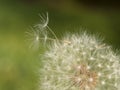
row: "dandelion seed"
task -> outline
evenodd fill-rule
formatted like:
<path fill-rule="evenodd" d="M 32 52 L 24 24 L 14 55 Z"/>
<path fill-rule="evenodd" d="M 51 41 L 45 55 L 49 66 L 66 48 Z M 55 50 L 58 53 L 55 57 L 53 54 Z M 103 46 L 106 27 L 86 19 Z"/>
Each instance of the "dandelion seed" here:
<path fill-rule="evenodd" d="M 114 86 L 117 87 L 117 83 L 115 83 Z"/>
<path fill-rule="evenodd" d="M 58 40 L 58 39 L 54 32 L 49 28 L 48 23 L 49 22 L 48 13 L 47 12 L 45 16 L 44 14 L 38 16 L 40 16 L 40 23 L 31 28 L 33 30 L 26 32 L 28 40 L 30 43 L 30 48 L 37 49 L 35 50 L 39 49 L 40 45 L 45 44 L 46 44 L 47 40 L 49 41 L 53 41 Z M 55 38 L 51 38 L 49 34 L 51 33 L 54 37 Z"/>
<path fill-rule="evenodd" d="M 105 81 L 102 81 L 101 84 L 104 85 L 105 85 Z"/>
<path fill-rule="evenodd" d="M 85 55 L 86 53 L 87 52 L 82 52 L 82 55 Z"/>
<path fill-rule="evenodd" d="M 86 85 L 85 88 L 87 90 L 89 90 L 89 86 Z"/>
<path fill-rule="evenodd" d="M 99 71 L 98 74 L 99 77 L 102 75 Z"/>
<path fill-rule="evenodd" d="M 82 68 L 81 67 L 80 65 L 76 68 L 78 68 L 78 70 Z"/>
<path fill-rule="evenodd" d="M 87 65 L 87 69 L 90 69 L 92 67 L 88 66 Z"/>
<path fill-rule="evenodd" d="M 107 77 L 110 79 L 113 77 L 110 75 Z"/>
<path fill-rule="evenodd" d="M 92 82 L 93 82 L 93 78 L 89 78 L 89 81 Z"/>
<path fill-rule="evenodd" d="M 90 60 L 94 60 L 94 58 L 92 57 L 90 57 Z"/>
<path fill-rule="evenodd" d="M 102 55 L 101 54 L 101 58 L 105 59 L 104 58 L 106 57 Z"/>
<path fill-rule="evenodd" d="M 99 63 L 98 66 L 100 68 L 103 66 Z"/>
<path fill-rule="evenodd" d="M 111 66 L 107 65 L 107 68 L 110 69 L 110 67 Z"/>

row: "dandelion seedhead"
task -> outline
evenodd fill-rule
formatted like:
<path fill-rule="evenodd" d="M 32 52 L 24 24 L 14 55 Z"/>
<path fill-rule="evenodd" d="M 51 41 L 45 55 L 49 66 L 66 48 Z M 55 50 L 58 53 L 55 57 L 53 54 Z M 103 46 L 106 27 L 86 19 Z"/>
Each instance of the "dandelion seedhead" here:
<path fill-rule="evenodd" d="M 50 48 L 49 46 L 49 50 L 45 53 L 43 62 L 43 66 L 40 70 L 41 74 L 40 81 L 41 79 L 40 90 L 119 90 L 118 85 L 119 87 L 120 81 L 120 67 L 119 56 L 116 55 L 113 51 L 110 46 L 104 44 L 98 39 L 96 39 L 96 37 L 88 35 L 87 33 L 81 33 L 80 35 L 76 34 L 70 35 L 70 34 L 66 36 L 61 40 L 64 41 L 68 41 L 66 42 L 55 42 L 55 40 Z"/>
<path fill-rule="evenodd" d="M 39 90 L 120 90 L 120 57 L 114 52 L 110 46 L 102 42 L 102 40 L 93 35 L 90 35 L 85 32 L 83 32 L 79 34 L 68 34 L 64 36 L 60 41 L 55 34 L 48 26 L 48 13 L 47 15 L 47 19 L 41 17 L 42 19 L 42 23 L 35 26 L 35 30 L 29 35 L 33 35 L 34 39 L 33 40 L 33 44 L 43 41 L 50 40 L 52 41 L 52 44 L 48 45 L 47 43 L 49 49 L 48 49 L 42 57 L 42 66 L 40 69 L 40 85 Z M 53 38 L 52 38 L 48 36 L 48 32 L 52 32 L 50 33 L 55 37 Z"/>

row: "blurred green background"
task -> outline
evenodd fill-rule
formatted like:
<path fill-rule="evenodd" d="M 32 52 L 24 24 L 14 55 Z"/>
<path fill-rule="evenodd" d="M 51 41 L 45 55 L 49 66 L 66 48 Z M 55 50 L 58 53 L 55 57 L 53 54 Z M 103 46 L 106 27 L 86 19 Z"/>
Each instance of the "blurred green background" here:
<path fill-rule="evenodd" d="M 39 15 L 41 13 L 49 12 L 49 16 L 50 20 L 49 25 L 57 35 L 58 36 L 62 36 L 64 33 L 69 32 L 75 33 L 80 32 L 81 27 L 85 30 L 90 33 L 97 34 L 95 33 L 99 34 L 105 38 L 105 42 L 111 45 L 115 48 L 119 49 L 120 47 L 120 5 L 119 1 L 115 0 L 113 1 L 103 0 L 0 0 L 0 90 L 38 90 L 39 83 L 38 85 L 39 78 L 38 71 L 40 64 L 40 58 L 39 56 L 42 51 L 41 52 L 30 50 L 27 45 L 25 39 L 26 39 L 25 34 L 26 31 L 28 31 L 29 27 L 39 23 L 40 18 Z"/>

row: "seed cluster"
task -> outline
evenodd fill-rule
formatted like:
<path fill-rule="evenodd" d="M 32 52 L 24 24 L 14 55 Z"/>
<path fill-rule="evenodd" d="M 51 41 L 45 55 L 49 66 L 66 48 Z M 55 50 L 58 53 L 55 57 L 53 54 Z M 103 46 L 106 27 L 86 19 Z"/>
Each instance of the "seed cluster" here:
<path fill-rule="evenodd" d="M 120 73 L 119 68 L 120 70 L 120 64 L 119 60 L 120 60 L 119 56 L 113 51 L 111 47 L 106 45 L 100 41 L 100 40 L 93 36 L 87 35 L 87 33 L 81 33 L 79 36 L 78 34 L 72 35 L 68 35 L 65 37 L 59 42 L 54 40 L 50 47 L 49 45 L 49 50 L 44 54 L 43 59 L 43 67 L 40 69 L 41 73 L 40 78 L 41 82 L 40 86 L 40 90 L 119 90 Z"/>
<path fill-rule="evenodd" d="M 90 71 L 88 67 L 87 69 L 87 65 L 82 64 L 78 66 L 77 65 L 75 72 L 75 74 L 72 78 L 74 83 L 72 84 L 81 88 L 79 89 L 82 90 L 88 90 L 86 89 L 94 90 L 94 89 L 96 86 L 98 82 L 98 77 L 97 73 Z"/>

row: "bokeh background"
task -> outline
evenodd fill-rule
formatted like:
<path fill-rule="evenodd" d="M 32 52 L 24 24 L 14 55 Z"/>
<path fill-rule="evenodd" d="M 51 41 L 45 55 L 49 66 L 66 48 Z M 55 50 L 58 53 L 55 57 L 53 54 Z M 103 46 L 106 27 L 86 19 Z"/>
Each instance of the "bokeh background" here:
<path fill-rule="evenodd" d="M 62 36 L 64 33 L 69 32 L 76 33 L 80 32 L 81 28 L 82 28 L 88 32 L 94 34 L 99 34 L 103 37 L 105 38 L 105 42 L 111 45 L 116 49 L 120 49 L 120 5 L 119 0 L 67 0 L 0 0 L 0 90 L 38 90 L 38 85 L 39 77 L 38 73 L 40 64 L 40 53 L 43 53 L 42 49 L 39 51 L 34 51 L 28 48 L 28 44 L 27 46 L 26 41 L 25 33 L 29 28 L 29 27 L 33 26 L 38 23 L 40 19 L 39 14 L 49 12 L 49 16 L 50 20 L 49 25 L 52 29 L 57 35 L 58 36 Z"/>

